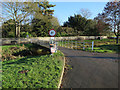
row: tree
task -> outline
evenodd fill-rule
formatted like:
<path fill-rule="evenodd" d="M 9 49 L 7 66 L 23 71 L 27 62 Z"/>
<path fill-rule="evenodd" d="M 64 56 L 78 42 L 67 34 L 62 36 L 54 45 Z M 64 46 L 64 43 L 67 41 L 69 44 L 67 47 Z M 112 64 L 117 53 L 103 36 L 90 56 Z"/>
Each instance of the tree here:
<path fill-rule="evenodd" d="M 15 24 L 15 20 L 10 19 L 10 20 L 7 21 L 2 24 L 2 37 L 4 38 L 15 37 Z M 14 24 L 10 24 L 13 23 L 14 23 Z"/>
<path fill-rule="evenodd" d="M 89 18 L 92 14 L 89 9 L 81 8 L 83 9 L 80 9 L 79 13 L 82 17 Z"/>
<path fill-rule="evenodd" d="M 54 29 L 57 30 L 60 26 L 58 21 L 57 18 L 56 18 L 52 16 L 51 20 L 49 17 L 49 16 L 45 16 L 42 18 L 38 19 L 34 18 L 32 21 L 32 26 L 33 26 L 32 30 L 32 34 L 34 34 L 34 36 L 49 36 L 48 33 L 48 32 L 50 29 Z"/>
<path fill-rule="evenodd" d="M 87 19 L 78 14 L 78 15 L 71 16 L 69 17 L 67 22 L 65 22 L 63 26 L 72 27 L 74 29 L 75 35 L 82 35 L 82 33 L 85 29 Z"/>
<path fill-rule="evenodd" d="M 54 10 L 52 10 L 49 8 L 56 6 L 56 5 L 49 4 L 49 2 L 48 1 L 45 1 L 38 3 L 38 5 L 41 10 L 41 14 L 44 15 L 50 16 L 51 15 L 52 17 Z"/>
<path fill-rule="evenodd" d="M 53 15 L 54 10 L 51 10 L 50 8 L 55 6 L 57 5 L 53 5 L 51 4 L 46 0 L 41 0 L 43 1 L 35 2 L 25 2 L 26 7 L 25 7 L 23 11 L 26 12 L 31 13 L 32 19 L 34 18 L 39 19 L 43 18 L 43 16 L 51 16 Z M 49 18 L 50 18 L 51 17 L 49 17 Z"/>
<path fill-rule="evenodd" d="M 93 19 L 88 19 L 86 22 L 85 31 L 84 29 L 83 35 L 91 36 L 95 36 L 100 34 L 99 33 L 96 28 L 95 25 L 96 25 L 96 21 L 92 20 Z"/>
<path fill-rule="evenodd" d="M 50 18 L 50 22 L 51 22 L 53 26 L 58 27 L 60 26 L 59 22 L 57 18 L 52 16 L 51 20 Z"/>
<path fill-rule="evenodd" d="M 99 35 L 98 31 L 97 33 L 96 25 L 96 21 L 91 19 L 86 19 L 86 18 L 81 16 L 81 15 L 78 14 L 78 15 L 71 16 L 69 17 L 67 22 L 64 23 L 64 27 L 72 27 L 74 30 L 75 34 L 73 35 Z"/>
<path fill-rule="evenodd" d="M 24 2 L 4 2 L 2 3 L 3 9 L 2 13 L 3 15 L 4 20 L 5 18 L 8 19 L 14 19 L 15 21 L 16 22 L 10 24 L 15 24 L 16 28 L 16 37 L 20 37 L 20 25 L 26 18 L 27 17 L 31 14 L 30 13 L 24 12 L 22 12 L 23 8 L 24 6 L 25 8 L 25 6 Z"/>
<path fill-rule="evenodd" d="M 38 37 L 41 36 L 43 37 L 48 36 L 48 32 L 52 27 L 52 25 L 50 21 L 49 21 L 47 17 L 45 19 L 45 17 L 42 19 L 38 19 L 34 18 L 32 21 L 32 27 L 33 25 L 32 34 L 35 34 L 33 35 Z"/>
<path fill-rule="evenodd" d="M 36 2 L 4 2 L 3 5 L 4 9 L 3 10 L 3 16 L 6 16 L 6 17 L 3 18 L 6 18 L 7 16 L 7 20 L 8 18 L 8 17 L 15 20 L 16 30 L 16 37 L 20 37 L 20 24 L 21 26 L 22 22 L 26 22 L 27 24 L 31 24 L 31 23 L 34 17 L 34 19 L 41 19 L 43 19 L 41 20 L 48 18 L 48 19 L 50 18 L 51 20 L 52 15 L 54 11 L 55 10 L 50 10 L 50 8 L 55 6 L 56 5 L 49 4 L 49 2 L 45 0 L 44 1 Z M 30 18 L 31 16 L 31 20 Z"/>
<path fill-rule="evenodd" d="M 114 33 L 116 36 L 116 43 L 118 43 L 118 41 L 120 34 L 120 1 L 118 0 L 118 2 L 115 0 L 112 1 L 107 3 L 102 14 L 101 13 L 101 17 L 106 23 L 110 24 L 112 29 L 113 29 Z"/>
<path fill-rule="evenodd" d="M 111 30 L 110 25 L 110 24 L 105 22 L 101 17 L 101 14 L 98 14 L 98 16 L 94 18 L 94 19 L 96 23 L 95 27 L 97 31 L 97 33 L 100 33 L 97 35 L 108 35 L 106 34 L 110 33 Z"/>

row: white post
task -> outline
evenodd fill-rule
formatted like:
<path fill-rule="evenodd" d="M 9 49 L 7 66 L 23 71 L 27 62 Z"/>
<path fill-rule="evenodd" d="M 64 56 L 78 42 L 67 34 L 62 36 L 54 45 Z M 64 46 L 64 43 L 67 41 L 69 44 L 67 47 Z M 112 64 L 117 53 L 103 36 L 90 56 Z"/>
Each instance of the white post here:
<path fill-rule="evenodd" d="M 93 52 L 94 45 L 94 41 L 92 41 L 92 50 Z"/>

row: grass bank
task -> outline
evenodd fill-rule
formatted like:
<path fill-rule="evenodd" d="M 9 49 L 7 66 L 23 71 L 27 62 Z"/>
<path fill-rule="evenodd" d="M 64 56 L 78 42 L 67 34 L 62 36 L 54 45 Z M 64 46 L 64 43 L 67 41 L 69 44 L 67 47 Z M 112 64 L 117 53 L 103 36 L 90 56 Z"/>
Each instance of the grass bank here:
<path fill-rule="evenodd" d="M 49 55 L 51 54 L 43 55 L 31 56 L 27 56 L 10 60 L 6 60 L 2 61 L 2 87 L 5 88 L 57 88 L 58 86 L 59 81 L 63 66 L 63 61 L 64 55 L 59 50 L 57 53 L 53 54 L 53 56 Z M 3 49 L 9 50 L 8 47 L 10 48 L 10 46 L 3 46 Z M 14 47 L 20 47 L 18 46 L 11 46 Z M 29 44 L 27 47 L 30 46 Z"/>

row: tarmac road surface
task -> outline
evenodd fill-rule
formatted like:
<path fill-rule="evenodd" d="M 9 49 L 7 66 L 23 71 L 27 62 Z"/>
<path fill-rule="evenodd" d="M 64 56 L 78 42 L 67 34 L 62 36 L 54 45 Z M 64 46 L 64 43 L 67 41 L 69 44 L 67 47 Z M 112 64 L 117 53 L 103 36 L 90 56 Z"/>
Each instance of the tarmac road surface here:
<path fill-rule="evenodd" d="M 74 50 L 61 47 L 59 47 L 59 51 L 60 49 L 65 55 L 66 56 L 66 60 L 67 64 L 71 65 L 72 69 L 65 71 L 65 75 L 63 76 L 62 85 L 61 83 L 61 88 L 118 88 L 118 60 L 118 54 L 99 53 L 87 52 L 86 51 Z"/>

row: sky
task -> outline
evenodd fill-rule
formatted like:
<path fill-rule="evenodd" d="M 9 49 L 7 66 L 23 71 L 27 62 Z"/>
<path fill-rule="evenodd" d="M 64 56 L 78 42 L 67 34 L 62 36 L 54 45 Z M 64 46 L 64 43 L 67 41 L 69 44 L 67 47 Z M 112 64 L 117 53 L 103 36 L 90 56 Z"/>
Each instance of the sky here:
<path fill-rule="evenodd" d="M 57 17 L 60 24 L 61 25 L 63 25 L 64 22 L 68 21 L 68 17 L 73 16 L 75 15 L 73 14 L 79 14 L 79 10 L 83 8 L 83 9 L 86 8 L 84 9 L 89 9 L 92 14 L 90 18 L 91 19 L 92 19 L 98 15 L 99 12 L 100 14 L 103 10 L 106 4 L 109 0 L 95 0 L 97 1 L 93 0 L 48 0 L 50 3 L 51 4 L 57 5 L 54 7 L 50 9 L 54 9 L 55 11 L 54 10 L 54 14 L 53 16 Z M 24 1 L 24 0 L 18 0 L 20 1 Z M 8 0 L 4 0 L 2 1 L 6 1 Z M 25 1 L 29 1 L 30 0 L 26 0 Z M 16 0 L 12 0 L 14 1 Z"/>
<path fill-rule="evenodd" d="M 68 17 L 73 16 L 75 15 L 73 14 L 79 14 L 80 9 L 82 8 L 89 9 L 92 14 L 90 18 L 88 19 L 92 19 L 98 15 L 98 13 L 102 13 L 103 10 L 107 2 L 50 2 L 50 4 L 52 4 L 57 5 L 53 8 L 50 8 L 56 10 L 54 11 L 54 15 L 53 16 L 57 17 L 60 24 L 60 25 L 64 25 L 62 24 L 68 20 Z"/>

